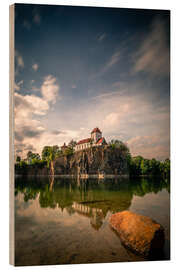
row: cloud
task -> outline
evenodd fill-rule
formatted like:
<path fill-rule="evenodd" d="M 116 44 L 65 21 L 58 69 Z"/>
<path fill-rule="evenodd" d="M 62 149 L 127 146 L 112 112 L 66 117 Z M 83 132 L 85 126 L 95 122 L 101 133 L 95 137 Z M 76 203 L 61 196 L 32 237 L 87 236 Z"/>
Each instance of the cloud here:
<path fill-rule="evenodd" d="M 22 135 L 26 137 L 32 138 L 33 137 L 39 137 L 39 134 L 40 136 L 43 132 L 44 134 L 45 128 L 41 127 L 36 127 L 36 129 L 35 129 L 31 126 L 25 126 L 23 127 L 23 131 Z"/>
<path fill-rule="evenodd" d="M 14 83 L 14 89 L 18 91 L 20 90 L 20 86 L 18 84 Z"/>
<path fill-rule="evenodd" d="M 113 54 L 110 59 L 106 64 L 102 71 L 102 73 L 106 72 L 107 71 L 120 60 L 120 56 L 121 56 L 120 52 L 117 52 Z"/>
<path fill-rule="evenodd" d="M 103 68 L 98 72 L 97 72 L 91 76 L 91 79 L 94 79 L 101 76 L 108 71 L 116 64 L 118 63 L 121 57 L 121 55 L 120 51 L 118 51 L 114 53 L 103 66 Z"/>
<path fill-rule="evenodd" d="M 103 41 L 106 37 L 106 33 L 102 33 L 104 34 L 99 35 L 98 40 L 99 42 Z"/>
<path fill-rule="evenodd" d="M 19 143 L 26 145 L 33 145 L 35 151 L 41 154 L 42 150 L 45 145 L 54 146 L 52 145 L 57 145 L 61 146 L 65 143 L 63 142 L 69 143 L 72 138 L 76 138 L 77 137 L 79 133 L 78 131 L 70 130 L 63 130 L 61 131 L 57 130 L 53 131 L 49 131 L 46 129 L 45 129 L 40 132 L 34 135 L 29 133 L 29 129 L 27 132 L 28 132 L 28 136 L 24 136 L 25 134 L 23 133 L 23 137 L 22 135 L 23 140 L 18 142 L 16 140 L 16 149 L 19 149 L 17 146 L 19 146 Z M 29 150 L 30 149 L 24 149 L 22 153 L 21 154 L 24 158 Z M 18 135 L 21 135 L 21 132 L 25 132 L 23 128 L 19 133 Z M 35 127 L 34 125 L 33 129 L 37 130 L 37 126 Z"/>
<path fill-rule="evenodd" d="M 130 148 L 132 155 L 141 155 L 147 158 L 152 158 L 154 157 L 160 159 L 164 158 L 169 157 L 170 131 L 170 117 L 169 108 L 167 105 L 154 107 L 150 100 L 149 100 L 141 94 L 136 95 L 132 96 L 125 95 L 121 96 L 116 94 L 105 98 L 101 101 L 101 105 L 99 105 L 99 110 L 103 111 L 106 111 L 105 116 L 102 122 L 102 128 L 107 134 L 109 139 L 113 134 L 117 138 L 123 140 L 127 142 Z M 105 105 L 108 109 L 105 110 Z"/>
<path fill-rule="evenodd" d="M 92 128 L 98 126 L 102 131 L 107 141 L 115 138 L 130 143 L 132 139 L 138 137 L 142 139 L 142 145 L 138 144 L 136 148 L 133 148 L 133 143 L 137 144 L 135 141 L 129 144 L 130 150 L 133 154 L 138 154 L 138 147 L 139 149 L 139 153 L 146 157 L 152 156 L 156 158 L 164 157 L 165 158 L 169 157 L 169 153 L 170 123 L 170 119 L 169 104 L 165 102 L 155 102 L 155 97 L 151 95 L 153 89 L 144 85 L 137 83 L 130 83 L 116 84 L 116 90 L 106 93 L 102 93 L 92 98 L 83 104 L 81 103 L 79 107 L 77 105 L 74 115 L 72 111 L 64 114 L 65 121 L 60 124 L 72 126 L 79 132 L 75 138 L 76 140 L 89 137 Z M 146 145 L 148 140 L 146 136 L 150 136 L 148 147 Z M 136 90 L 141 86 L 141 92 Z M 71 114 L 71 120 L 67 120 Z M 84 129 L 80 131 L 80 129 L 83 125 Z M 156 144 L 156 147 L 152 144 Z M 151 151 L 151 146 L 153 147 Z"/>
<path fill-rule="evenodd" d="M 34 117 L 41 116 L 45 115 L 49 109 L 49 107 L 48 103 L 41 98 L 33 95 L 26 95 L 24 96 L 18 93 L 14 93 L 14 101 L 15 105 L 14 109 L 15 129 L 15 151 L 20 150 L 21 150 L 20 145 L 19 143 L 27 145 L 35 145 L 32 143 L 30 143 L 28 139 L 33 137 L 36 138 L 40 135 L 45 131 L 45 128 L 39 120 L 35 119 L 34 118 Z M 26 150 L 24 146 L 23 149 L 23 154 L 25 150 Z"/>
<path fill-rule="evenodd" d="M 39 67 L 37 63 L 36 63 L 32 65 L 32 69 L 35 71 L 37 71 Z"/>
<path fill-rule="evenodd" d="M 166 32 L 167 31 L 166 26 L 163 20 L 159 18 L 156 18 L 151 27 L 151 31 L 146 36 L 142 42 L 141 46 L 135 54 L 134 57 L 134 65 L 133 70 L 135 73 L 142 72 L 147 72 L 157 76 L 162 75 L 169 75 L 170 63 L 170 55 Z"/>
<path fill-rule="evenodd" d="M 47 75 L 49 76 L 45 77 L 44 81 L 41 87 L 41 92 L 44 99 L 48 102 L 52 102 L 54 104 L 56 101 L 58 94 L 59 89 L 59 85 L 56 82 L 56 78 L 51 75 Z"/>
<path fill-rule="evenodd" d="M 22 84 L 23 86 L 23 80 L 19 81 L 17 84 L 15 81 L 14 85 L 14 89 L 17 91 L 19 91 L 21 87 Z"/>
<path fill-rule="evenodd" d="M 22 56 L 16 49 L 15 54 L 15 62 L 18 68 L 23 69 L 24 67 L 24 61 Z"/>
<path fill-rule="evenodd" d="M 150 136 L 138 136 L 134 137 L 127 141 L 127 145 L 130 147 L 132 156 L 135 156 L 140 155 L 146 158 L 147 158 L 151 159 L 155 157 L 160 160 L 162 160 L 170 156 L 170 149 L 169 144 L 170 146 L 169 137 L 166 137 L 166 135 L 158 134 L 160 135 Z"/>
<path fill-rule="evenodd" d="M 36 150 L 33 145 L 24 143 L 16 143 L 15 146 L 15 151 L 16 155 L 22 154 L 21 155 L 25 152 L 32 151 L 36 151 Z"/>
<path fill-rule="evenodd" d="M 56 130 L 52 132 L 46 130 L 46 128 L 42 122 L 41 117 L 47 114 L 50 108 L 50 104 L 55 104 L 59 88 L 59 86 L 56 81 L 56 78 L 50 75 L 44 79 L 39 92 L 43 95 L 41 97 L 34 95 L 23 95 L 15 92 L 14 97 L 14 101 L 15 105 L 14 109 L 15 121 L 15 149 L 16 153 L 20 153 L 24 158 L 26 154 L 30 149 L 24 146 L 33 146 L 34 151 L 39 151 L 40 154 L 43 146 L 48 144 L 51 145 L 56 144 L 59 140 L 59 136 L 63 136 L 63 141 L 65 136 L 69 137 L 68 133 L 62 131 Z M 24 82 L 20 81 L 17 85 L 20 85 Z"/>
<path fill-rule="evenodd" d="M 27 138 L 38 137 L 43 133 L 45 132 L 45 128 L 41 126 L 39 126 L 40 122 L 37 122 L 33 124 L 32 120 L 31 122 L 30 120 L 29 123 L 25 125 L 20 127 L 19 129 L 15 131 L 15 137 L 17 141 L 23 141 L 25 137 Z"/>
<path fill-rule="evenodd" d="M 17 93 L 14 94 L 15 100 L 15 116 L 19 117 L 19 119 L 21 115 L 25 117 L 29 116 L 30 115 L 45 115 L 47 112 L 49 108 L 49 106 L 46 100 L 44 100 L 41 98 L 37 96 L 33 95 L 26 95 L 24 96 Z"/>
<path fill-rule="evenodd" d="M 67 134 L 65 131 L 55 130 L 54 129 L 51 133 L 54 135 Z"/>

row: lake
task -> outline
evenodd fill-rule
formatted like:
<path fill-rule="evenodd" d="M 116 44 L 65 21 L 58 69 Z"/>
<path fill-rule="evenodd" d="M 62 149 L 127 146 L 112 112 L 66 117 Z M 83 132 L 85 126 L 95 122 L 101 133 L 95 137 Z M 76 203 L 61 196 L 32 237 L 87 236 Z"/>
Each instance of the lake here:
<path fill-rule="evenodd" d="M 53 185 L 50 184 L 51 180 L 43 177 L 27 179 L 18 177 L 15 182 L 15 265 L 19 266 L 34 265 L 67 264 L 84 263 L 138 261 L 148 260 L 131 252 L 122 245 L 118 236 L 109 226 L 109 219 L 112 214 L 124 210 L 128 210 L 151 217 L 163 226 L 165 230 L 165 244 L 164 249 L 160 257 L 153 259 L 164 260 L 170 260 L 170 186 L 169 181 L 160 179 L 133 179 L 129 180 L 111 179 L 97 180 L 93 179 L 81 180 L 72 180 L 55 178 Z"/>

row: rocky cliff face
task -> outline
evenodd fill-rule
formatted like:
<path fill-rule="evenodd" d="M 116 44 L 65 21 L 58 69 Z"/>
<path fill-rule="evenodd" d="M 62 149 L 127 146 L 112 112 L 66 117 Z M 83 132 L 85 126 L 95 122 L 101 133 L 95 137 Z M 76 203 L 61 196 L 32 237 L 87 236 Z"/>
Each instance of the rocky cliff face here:
<path fill-rule="evenodd" d="M 102 146 L 100 147 L 94 147 L 81 151 L 75 152 L 73 156 L 68 157 L 64 156 L 59 158 L 54 162 L 55 174 L 74 174 L 72 175 L 84 174 L 95 175 L 93 174 L 103 173 L 111 175 L 128 175 L 128 169 L 126 155 L 119 149 L 113 149 L 107 146 Z"/>
<path fill-rule="evenodd" d="M 81 174 L 95 175 L 103 173 L 106 175 L 128 175 L 128 168 L 127 163 L 126 154 L 119 149 L 113 149 L 108 146 L 101 146 L 97 147 L 94 147 L 84 150 L 76 152 L 71 156 L 62 156 L 58 158 L 54 161 L 54 174 L 57 175 L 83 175 Z M 41 168 L 32 165 L 28 165 L 23 168 L 15 168 L 15 173 L 20 175 L 33 176 L 31 175 L 38 176 L 45 176 L 51 174 L 50 169 L 45 166 Z"/>

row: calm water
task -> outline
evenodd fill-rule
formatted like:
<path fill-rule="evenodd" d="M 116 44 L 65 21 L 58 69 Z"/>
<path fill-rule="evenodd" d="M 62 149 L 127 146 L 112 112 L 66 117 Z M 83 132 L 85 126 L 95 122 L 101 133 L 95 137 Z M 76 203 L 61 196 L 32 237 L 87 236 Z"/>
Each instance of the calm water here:
<path fill-rule="evenodd" d="M 29 180 L 20 178 L 16 179 L 15 198 L 15 259 L 16 265 L 29 265 L 83 263 L 132 261 L 146 260 L 134 254 L 122 246 L 119 238 L 111 229 L 108 222 L 111 215 L 116 212 L 128 209 L 137 213 L 149 216 L 161 224 L 165 229 L 165 245 L 163 253 L 159 259 L 167 260 L 170 256 L 170 205 L 169 182 L 158 179 L 143 179 L 127 181 L 113 180 L 92 180 L 78 181 L 55 179 L 53 186 L 49 184 L 51 180 L 43 178 Z"/>

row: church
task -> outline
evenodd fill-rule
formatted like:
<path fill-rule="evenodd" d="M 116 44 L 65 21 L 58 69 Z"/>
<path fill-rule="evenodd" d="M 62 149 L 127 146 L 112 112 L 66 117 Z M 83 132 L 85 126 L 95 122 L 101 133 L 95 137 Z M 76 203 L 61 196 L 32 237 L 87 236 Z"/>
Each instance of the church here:
<path fill-rule="evenodd" d="M 99 146 L 107 144 L 105 139 L 106 138 L 102 137 L 102 133 L 98 127 L 97 127 L 93 129 L 91 133 L 91 137 L 86 139 L 80 140 L 76 145 L 74 149 L 76 150 L 74 151 L 77 151 L 85 149 L 95 146 Z"/>

